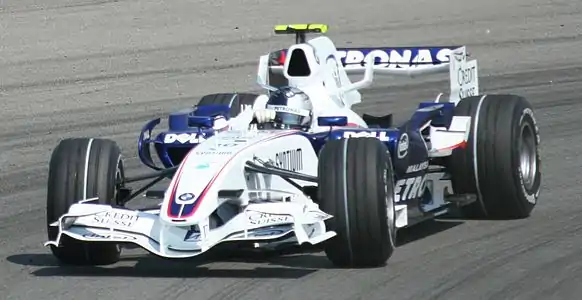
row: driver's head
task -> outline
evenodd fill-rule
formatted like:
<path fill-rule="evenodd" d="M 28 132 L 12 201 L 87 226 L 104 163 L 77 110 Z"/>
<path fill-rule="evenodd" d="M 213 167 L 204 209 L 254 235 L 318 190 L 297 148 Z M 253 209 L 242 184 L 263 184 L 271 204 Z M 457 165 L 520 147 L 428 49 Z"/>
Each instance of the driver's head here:
<path fill-rule="evenodd" d="M 292 129 L 309 130 L 312 120 L 312 111 L 313 107 L 310 99 L 304 92 L 297 88 L 291 87 L 282 87 L 276 91 L 272 92 L 267 103 L 267 109 L 275 110 L 275 118 L 273 124 L 274 127 L 280 129 Z"/>

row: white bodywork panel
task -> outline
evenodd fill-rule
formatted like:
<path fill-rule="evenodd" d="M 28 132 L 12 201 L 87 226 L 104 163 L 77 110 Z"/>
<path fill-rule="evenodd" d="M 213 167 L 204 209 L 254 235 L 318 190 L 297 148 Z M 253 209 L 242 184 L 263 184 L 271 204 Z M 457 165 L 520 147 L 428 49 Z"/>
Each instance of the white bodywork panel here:
<path fill-rule="evenodd" d="M 197 224 L 221 204 L 221 200 L 216 196 L 219 190 L 253 190 L 266 189 L 287 191 L 294 189 L 292 185 L 277 176 L 250 174 L 246 177 L 242 175 L 247 161 L 253 161 L 255 156 L 264 161 L 272 160 L 276 162 L 286 154 L 280 154 L 291 150 L 294 155 L 290 160 L 294 163 L 293 170 L 308 175 L 317 176 L 317 156 L 309 140 L 295 131 L 228 131 L 214 136 L 200 144 L 186 155 L 171 182 L 162 204 L 160 217 L 162 221 L 174 224 L 188 225 Z M 169 211 L 173 199 L 187 193 L 202 197 L 191 214 L 183 211 L 196 199 L 173 204 L 181 209 L 172 215 Z M 241 205 L 247 205 L 249 198 L 248 194 L 244 193 L 241 197 Z M 297 182 L 302 185 L 301 181 Z"/>
<path fill-rule="evenodd" d="M 245 172 L 244 165 L 256 157 L 264 161 L 271 161 L 283 168 L 296 171 L 317 177 L 317 157 L 308 139 L 294 131 L 225 131 L 210 138 L 189 152 L 171 181 L 159 210 L 146 212 L 122 209 L 100 204 L 91 204 L 91 199 L 82 201 L 71 206 L 68 212 L 52 225 L 62 227 L 56 241 L 49 241 L 46 245 L 58 245 L 61 234 L 85 241 L 113 241 L 134 243 L 155 254 L 165 257 L 179 258 L 199 255 L 220 242 L 248 240 L 256 241 L 273 239 L 292 233 L 296 242 L 315 244 L 335 236 L 335 232 L 326 231 L 324 220 L 333 217 L 325 213 L 309 198 L 278 176 Z M 223 203 L 229 201 L 242 209 L 222 226 L 212 229 L 210 215 Z M 244 190 L 239 199 L 221 198 L 217 194 L 221 190 L 240 190 Z M 200 230 L 188 236 L 193 224 Z M 195 195 L 190 199 L 180 196 L 189 194 Z M 276 225 L 284 225 L 278 228 L 264 229 Z M 262 201 L 252 202 L 259 197 Z M 300 185 L 306 182 L 297 181 Z"/>

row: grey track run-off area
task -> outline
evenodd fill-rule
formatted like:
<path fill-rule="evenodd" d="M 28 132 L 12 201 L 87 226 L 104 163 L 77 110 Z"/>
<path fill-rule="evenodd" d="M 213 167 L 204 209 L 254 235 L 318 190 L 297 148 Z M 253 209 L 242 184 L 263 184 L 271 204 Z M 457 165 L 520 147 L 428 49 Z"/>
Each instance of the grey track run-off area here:
<path fill-rule="evenodd" d="M 175 1 L 0 0 L 0 299 L 10 299 L 367 299 L 580 299 L 582 275 L 582 209 L 581 194 L 582 136 L 578 127 L 582 114 L 582 66 L 581 41 L 582 2 L 575 0 L 408 1 L 376 0 L 351 2 L 340 0 L 250 1 Z M 293 37 L 273 37 L 272 25 L 295 22 L 318 22 L 330 24 L 329 36 L 340 46 L 425 45 L 465 44 L 479 62 L 482 92 L 514 93 L 526 96 L 536 108 L 543 146 L 543 189 L 540 202 L 530 219 L 515 221 L 432 222 L 406 233 L 404 242 L 384 268 L 361 270 L 334 270 L 321 252 L 267 259 L 263 262 L 189 262 L 161 260 L 138 250 L 125 250 L 122 262 L 106 268 L 60 268 L 42 243 L 45 239 L 45 202 L 47 167 L 51 152 L 61 138 L 77 136 L 109 137 L 121 144 L 132 174 L 145 171 L 136 157 L 136 138 L 141 127 L 147 120 L 196 103 L 206 93 L 255 90 L 255 73 L 259 55 L 289 45 Z M 438 92 L 448 90 L 447 75 L 415 79 L 376 78 L 375 86 L 363 92 L 364 100 L 356 110 L 371 113 L 395 113 L 400 121 L 409 116 L 418 101 L 434 99 Z"/>

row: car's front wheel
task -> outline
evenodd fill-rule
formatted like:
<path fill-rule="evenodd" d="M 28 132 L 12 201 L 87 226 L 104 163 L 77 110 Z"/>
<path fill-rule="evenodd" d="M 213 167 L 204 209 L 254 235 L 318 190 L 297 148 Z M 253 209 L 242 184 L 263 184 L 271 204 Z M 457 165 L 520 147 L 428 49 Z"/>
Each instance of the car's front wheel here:
<path fill-rule="evenodd" d="M 99 199 L 93 203 L 114 205 L 118 196 L 117 182 L 123 177 L 123 163 L 120 150 L 116 143 L 109 140 L 85 138 L 64 139 L 54 150 L 50 161 L 48 181 L 47 202 L 47 227 L 49 240 L 55 240 L 58 234 L 58 228 L 50 225 L 58 220 L 60 216 L 68 212 L 70 206 L 78 201 L 97 197 Z M 62 263 L 80 265 L 103 265 L 115 263 L 119 260 L 121 251 L 119 244 L 103 242 L 95 243 L 79 241 L 63 235 L 59 247 L 50 246 L 53 255 Z"/>
<path fill-rule="evenodd" d="M 328 229 L 336 232 L 337 236 L 326 242 L 325 249 L 327 256 L 335 265 L 343 267 L 376 267 L 385 264 L 392 254 L 395 247 L 395 222 L 393 169 L 390 155 L 386 146 L 374 138 L 353 138 L 328 141 L 320 153 L 318 171 L 318 198 L 322 210 L 334 216 L 325 222 Z"/>

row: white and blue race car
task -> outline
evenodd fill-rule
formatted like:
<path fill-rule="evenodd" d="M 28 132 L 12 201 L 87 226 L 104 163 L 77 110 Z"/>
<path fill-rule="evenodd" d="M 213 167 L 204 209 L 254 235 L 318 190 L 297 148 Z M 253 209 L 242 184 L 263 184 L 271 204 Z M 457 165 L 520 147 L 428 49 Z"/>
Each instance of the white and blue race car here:
<path fill-rule="evenodd" d="M 479 94 L 477 61 L 467 61 L 465 47 L 339 48 L 325 35 L 306 40 L 306 33 L 326 33 L 327 26 L 318 24 L 276 26 L 275 33 L 296 34 L 296 42 L 287 49 L 261 56 L 258 69 L 258 84 L 266 89 L 266 95 L 244 94 L 215 94 L 202 97 L 197 106 L 169 115 L 169 129 L 153 137 L 152 132 L 161 119 L 148 121 L 139 137 L 139 156 L 144 164 L 153 169 L 153 173 L 134 177 L 126 176 L 121 151 L 115 142 L 106 139 L 80 138 L 62 140 L 54 150 L 50 163 L 47 205 L 49 247 L 59 260 L 69 264 L 110 264 L 119 261 L 122 244 L 134 244 L 160 257 L 181 258 L 197 256 L 220 244 L 245 244 L 259 249 L 307 244 L 320 244 L 334 265 L 349 267 L 381 266 L 390 258 L 396 246 L 397 229 L 411 226 L 454 210 L 459 210 L 469 217 L 496 219 L 528 217 L 538 200 L 541 178 L 538 126 L 531 105 L 521 96 Z M 434 101 L 420 103 L 410 119 L 401 124 L 393 124 L 392 115 L 374 116 L 357 114 L 350 108 L 362 100 L 358 90 L 370 86 L 374 74 L 417 75 L 449 70 L 451 91 L 446 100 L 441 93 Z M 315 118 L 312 130 L 261 130 L 252 124 L 253 109 L 263 105 L 271 90 L 282 85 L 298 87 L 312 98 Z M 126 209 L 128 201 L 143 194 L 162 199 L 159 205 L 142 209 Z M 150 183 L 137 190 L 130 189 L 128 184 L 150 179 Z M 171 181 L 162 191 L 150 188 L 164 179 Z M 363 80 L 352 83 L 348 75 L 362 73 Z M 155 164 L 150 151 L 152 145 L 162 165 Z"/>

